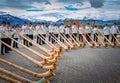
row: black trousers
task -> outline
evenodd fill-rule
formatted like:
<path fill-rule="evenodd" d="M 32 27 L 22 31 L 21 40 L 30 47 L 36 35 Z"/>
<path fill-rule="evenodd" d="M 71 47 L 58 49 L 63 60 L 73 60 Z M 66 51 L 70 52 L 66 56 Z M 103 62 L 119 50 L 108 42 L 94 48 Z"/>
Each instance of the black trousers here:
<path fill-rule="evenodd" d="M 87 33 L 86 35 L 86 39 L 90 42 L 90 39 L 91 33 Z"/>
<path fill-rule="evenodd" d="M 1 54 L 3 54 L 4 53 L 4 49 L 5 49 L 5 53 L 7 53 L 8 51 L 8 47 L 1 43 Z M 4 43 L 8 44 L 8 38 L 1 38 L 1 41 L 6 42 Z"/>
<path fill-rule="evenodd" d="M 29 38 L 33 40 L 33 34 L 29 34 Z M 33 43 L 29 42 L 29 45 L 32 46 L 32 44 Z"/>
<path fill-rule="evenodd" d="M 73 33 L 72 36 L 74 39 L 75 40 L 76 40 L 77 34 L 78 33 Z"/>
<path fill-rule="evenodd" d="M 58 34 L 52 34 L 56 37 L 53 38 L 55 39 L 58 38 Z M 52 43 L 56 43 L 55 40 L 53 40 L 54 42 Z"/>
<path fill-rule="evenodd" d="M 18 44 L 17 43 L 13 41 L 13 48 L 18 48 Z M 13 38 L 17 41 L 18 41 L 18 38 Z"/>
<path fill-rule="evenodd" d="M 112 40 L 110 41 L 115 43 L 116 41 L 115 36 L 116 38 L 117 34 L 113 34 L 111 39 Z"/>
<path fill-rule="evenodd" d="M 53 33 L 49 33 L 49 40 L 50 42 L 54 43 L 54 39 L 52 38 L 53 36 L 52 35 Z M 52 36 L 52 37 L 51 36 Z"/>
<path fill-rule="evenodd" d="M 104 38 L 104 42 L 108 42 L 106 39 L 107 38 L 108 39 L 109 39 L 109 35 L 105 35 L 106 38 L 105 38 Z"/>
<path fill-rule="evenodd" d="M 11 45 L 11 39 L 9 38 L 7 38 L 7 41 L 8 45 L 12 46 Z M 12 50 L 9 48 L 8 46 L 8 50 Z"/>
<path fill-rule="evenodd" d="M 41 38 L 40 38 L 40 41 L 39 42 L 40 44 L 45 44 L 45 38 L 44 37 L 46 37 L 46 34 L 42 34 L 40 35 Z M 43 38 L 42 36 L 44 36 Z M 42 36 L 41 36 L 42 35 Z"/>
<path fill-rule="evenodd" d="M 94 41 L 97 42 L 98 42 L 98 36 L 97 38 L 98 34 L 96 32 L 94 35 Z"/>
<path fill-rule="evenodd" d="M 79 34 L 79 41 L 83 42 L 83 38 L 82 34 Z"/>
<path fill-rule="evenodd" d="M 23 38 L 23 44 L 27 46 L 28 46 L 28 41 L 27 40 Z M 24 34 L 28 37 L 29 37 L 28 34 Z"/>
<path fill-rule="evenodd" d="M 64 42 L 64 40 L 60 35 L 60 41 L 63 42 Z M 63 34 L 65 33 L 60 33 L 64 38 Z"/>

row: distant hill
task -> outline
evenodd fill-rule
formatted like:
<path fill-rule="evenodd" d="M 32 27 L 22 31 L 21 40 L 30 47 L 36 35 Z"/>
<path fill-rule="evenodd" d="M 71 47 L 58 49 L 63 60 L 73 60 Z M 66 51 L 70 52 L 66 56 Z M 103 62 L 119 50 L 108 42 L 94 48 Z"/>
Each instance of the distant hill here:
<path fill-rule="evenodd" d="M 21 26 L 22 26 L 24 22 L 30 23 L 32 21 L 26 18 L 23 18 L 10 15 L 11 14 L 5 14 L 3 11 L 1 15 L 0 13 L 0 26 L 2 22 L 3 21 L 10 22 L 12 26 L 18 24 Z M 111 20 L 105 21 L 101 20 L 97 19 L 99 20 L 95 20 L 95 24 L 100 25 L 109 24 L 113 24 L 115 22 L 119 24 L 120 24 L 120 20 Z M 43 23 L 44 23 L 48 26 L 50 22 L 53 22 L 51 21 L 47 21 L 43 19 L 44 20 L 34 20 L 34 23 L 32 24 L 36 25 L 38 22 Z M 75 20 L 75 19 L 73 19 L 69 18 L 71 19 L 67 18 L 65 19 L 59 19 L 58 21 L 54 22 L 59 25 L 59 24 L 64 23 L 65 20 Z M 82 20 L 81 19 L 80 24 L 85 24 L 89 22 L 88 20 L 94 20 L 92 19 L 84 19 L 86 20 Z M 76 19 L 76 21 L 77 20 L 79 19 Z"/>
<path fill-rule="evenodd" d="M 25 21 L 26 22 L 28 23 L 32 21 L 25 19 L 18 18 L 20 17 L 13 16 L 9 14 L 3 14 L 5 15 L 0 15 L 0 26 L 2 22 L 3 21 L 10 22 L 13 27 L 14 25 L 19 24 L 21 27 Z"/>

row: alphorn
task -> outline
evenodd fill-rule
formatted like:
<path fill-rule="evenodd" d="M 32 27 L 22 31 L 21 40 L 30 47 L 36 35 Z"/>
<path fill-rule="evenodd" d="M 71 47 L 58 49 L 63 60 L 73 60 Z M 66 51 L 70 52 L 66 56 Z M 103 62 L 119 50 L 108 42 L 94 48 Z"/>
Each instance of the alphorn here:
<path fill-rule="evenodd" d="M 93 42 L 94 46 L 98 48 L 100 45 L 99 45 L 95 42 L 91 36 L 87 35 L 91 40 Z"/>
<path fill-rule="evenodd" d="M 7 81 L 11 83 L 23 83 L 21 82 L 16 80 L 9 77 L 7 77 L 4 75 L 0 75 L 0 79 L 5 80 L 3 81 Z"/>
<path fill-rule="evenodd" d="M 63 47 L 63 49 L 67 51 L 68 50 L 70 49 L 64 44 L 52 33 L 48 35 L 52 36 L 50 37 L 53 39 L 62 47 Z M 50 31 L 45 28 L 41 28 L 45 31 L 49 31 L 48 32 Z"/>
<path fill-rule="evenodd" d="M 0 68 L 0 72 L 10 77 L 11 79 L 12 77 L 15 82 L 17 79 L 18 83 L 42 83 L 40 82 L 41 78 L 39 81 L 33 81 L 28 79 L 16 74 L 9 71 L 3 68 Z M 50 83 L 48 80 L 48 78 L 45 78 L 43 83 Z M 7 82 L 8 81 L 10 80 L 6 78 Z"/>
<path fill-rule="evenodd" d="M 102 40 L 95 34 L 95 35 L 98 39 L 99 41 L 102 45 L 102 46 L 106 48 L 107 46 L 107 44 L 104 44 Z"/>
<path fill-rule="evenodd" d="M 47 78 L 53 76 L 54 76 L 54 74 L 52 70 L 48 70 L 48 71 L 44 73 L 40 73 L 34 72 L 32 71 L 17 65 L 10 62 L 6 60 L 0 58 L 0 62 L 1 62 L 10 66 L 21 71 L 33 76 L 38 78 L 47 77 Z"/>
<path fill-rule="evenodd" d="M 46 59 L 45 59 L 41 62 L 34 59 L 30 57 L 22 52 L 21 52 L 18 50 L 12 47 L 4 42 L 0 40 L 0 42 L 11 49 L 18 54 L 23 57 L 27 60 L 33 63 L 39 67 L 40 67 L 45 70 L 51 70 L 49 69 L 53 70 L 56 69 L 56 64 L 54 62 L 52 65 L 48 66 L 42 65 L 42 63 L 45 63 Z"/>
<path fill-rule="evenodd" d="M 76 42 L 78 42 L 80 46 L 81 47 L 85 47 L 86 44 L 83 44 L 83 43 L 79 41 L 78 37 L 77 37 L 73 34 L 72 33 L 72 37 L 73 35 L 76 40 Z"/>
<path fill-rule="evenodd" d="M 45 37 L 41 34 L 38 33 L 38 31 L 36 31 L 37 35 L 41 40 L 42 38 L 42 42 L 43 40 L 52 50 L 51 51 L 57 50 L 57 51 L 61 52 L 62 51 L 61 47 L 59 48 L 55 47 L 52 43 L 48 41 L 46 37 Z M 39 35 L 40 35 L 40 36 L 39 37 Z"/>
<path fill-rule="evenodd" d="M 29 42 L 30 42 L 36 47 L 49 55 L 50 55 L 50 59 L 54 59 L 52 58 L 57 57 L 61 54 L 58 52 L 51 52 L 45 48 L 41 46 L 34 41 L 28 37 L 24 35 L 20 34 L 20 32 L 13 29 L 11 29 L 15 32 L 17 32 L 15 33 L 21 36 L 21 37 L 25 39 Z"/>
<path fill-rule="evenodd" d="M 88 44 L 92 49 L 94 46 L 94 44 L 91 44 L 81 32 L 79 32 L 82 36 L 84 40 L 85 40 Z"/>
<path fill-rule="evenodd" d="M 58 33 L 60 37 L 62 37 L 65 42 L 67 43 L 69 49 L 70 48 L 71 50 L 71 48 L 75 48 L 76 45 L 74 45 L 68 40 L 64 34 L 61 35 L 58 29 L 55 29 L 57 33 Z"/>
<path fill-rule="evenodd" d="M 118 44 L 119 46 L 120 44 L 119 40 L 115 37 L 113 33 L 111 31 L 112 36 L 114 37 Z M 114 44 L 115 44 L 115 43 L 114 42 Z"/>
<path fill-rule="evenodd" d="M 80 44 L 74 39 L 72 35 L 74 34 L 71 35 L 70 33 L 68 34 L 69 36 L 74 42 L 76 46 L 76 48 L 80 47 Z"/>
<path fill-rule="evenodd" d="M 64 41 L 65 41 L 68 46 L 68 48 L 73 49 L 71 48 L 75 48 L 75 45 L 72 44 L 69 40 L 70 39 L 67 39 L 65 35 L 61 35 L 59 31 L 57 30 L 58 33 L 60 37 L 62 37 Z"/>
<path fill-rule="evenodd" d="M 37 36 L 42 39 L 45 42 L 49 45 L 56 48 L 51 42 L 49 42 L 41 33 L 39 37 L 38 32 L 37 32 Z M 57 40 L 54 39 L 60 46 L 60 54 L 62 52 L 62 47 L 61 47 L 61 44 L 59 44 L 60 42 L 58 42 Z M 43 38 L 44 38 L 44 39 Z M 45 39 L 45 40 L 44 40 Z"/>
<path fill-rule="evenodd" d="M 0 33 L 4 35 L 9 38 L 23 47 L 37 56 L 44 60 L 47 60 L 43 63 L 41 64 L 46 64 L 48 62 L 49 63 L 53 63 L 57 62 L 57 58 L 51 59 L 52 60 L 48 59 L 51 57 L 47 57 L 32 49 L 26 46 L 12 38 L 6 34 L 1 32 L 0 30 Z"/>
<path fill-rule="evenodd" d="M 112 44 L 110 40 L 109 39 L 104 36 L 106 35 L 102 35 L 104 34 L 99 30 L 100 34 L 107 40 L 112 47 L 115 47 L 115 44 Z"/>

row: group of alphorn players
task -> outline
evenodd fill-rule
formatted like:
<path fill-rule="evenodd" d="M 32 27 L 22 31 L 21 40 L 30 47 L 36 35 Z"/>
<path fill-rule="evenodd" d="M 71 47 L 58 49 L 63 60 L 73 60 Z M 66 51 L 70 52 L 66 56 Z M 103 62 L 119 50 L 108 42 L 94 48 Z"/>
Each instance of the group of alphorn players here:
<path fill-rule="evenodd" d="M 92 48 L 93 46 L 98 47 L 102 45 L 102 46 L 106 47 L 109 45 L 111 45 L 113 47 L 117 45 L 119 46 L 120 44 L 118 38 L 117 40 L 117 35 L 120 34 L 120 32 L 118 27 L 115 22 L 111 27 L 106 24 L 101 31 L 98 26 L 94 25 L 93 27 L 90 23 L 88 23 L 84 26 L 76 24 L 78 23 L 73 22 L 71 26 L 62 24 L 60 25 L 59 26 L 53 23 L 50 23 L 48 27 L 43 23 L 39 23 L 35 26 L 34 27 L 32 23 L 29 23 L 29 24 L 25 22 L 20 28 L 18 24 L 16 26 L 12 27 L 8 21 L 8 23 L 4 22 L 2 22 L 2 24 L 0 27 L 0 33 L 1 41 L 0 39 L 1 45 L 1 54 L 4 55 L 4 53 L 8 53 L 12 50 L 19 54 L 21 56 L 33 63 L 39 67 L 45 70 L 49 70 L 46 72 L 41 74 L 39 73 L 34 72 L 30 70 L 17 65 L 3 59 L 0 59 L 0 62 L 2 62 L 17 69 L 29 74 L 35 77 L 42 78 L 43 78 L 44 82 L 42 83 L 49 83 L 48 78 L 54 75 L 53 70 L 57 69 L 56 68 L 56 62 L 58 61 L 58 57 L 60 57 L 60 54 L 62 50 L 68 51 L 69 50 L 73 48 L 84 47 L 85 47 L 86 43 Z M 39 83 L 34 81 L 22 77 L 9 71 L 2 68 L 0 68 L 0 72 L 4 73 L 9 76 L 11 76 L 15 79 L 11 79 L 8 77 L 3 76 L 5 75 L 0 75 L 0 78 L 7 81 L 15 83 L 28 83 L 26 82 L 35 83 Z M 42 59 L 44 61 L 38 61 L 32 58 L 24 53 L 19 51 L 17 48 L 19 48 L 19 46 L 21 46 Z M 30 47 L 30 46 L 34 46 L 44 52 L 49 55 L 49 57 L 42 54 L 31 48 Z M 48 50 L 43 46 L 41 45 L 45 44 L 49 46 L 51 48 Z M 21 38 L 23 39 L 23 43 L 22 43 L 18 40 Z M 36 34 L 36 42 L 34 38 L 34 37 Z M 45 65 L 49 63 L 52 63 L 49 65 Z M 59 47 L 55 45 L 58 44 L 59 46 Z"/>

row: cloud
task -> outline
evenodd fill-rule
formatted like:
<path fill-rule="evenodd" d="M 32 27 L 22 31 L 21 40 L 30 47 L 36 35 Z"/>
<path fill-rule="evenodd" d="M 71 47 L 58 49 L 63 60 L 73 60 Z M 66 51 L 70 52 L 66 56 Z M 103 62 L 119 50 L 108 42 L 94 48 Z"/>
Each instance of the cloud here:
<path fill-rule="evenodd" d="M 97 8 L 101 8 L 103 6 L 104 0 L 90 0 L 91 6 L 92 7 Z"/>
<path fill-rule="evenodd" d="M 33 20 L 34 19 L 51 20 L 54 21 L 52 20 L 66 19 L 64 18 L 82 19 L 86 16 L 87 18 L 102 19 L 106 20 L 109 19 L 118 19 L 120 14 L 120 9 L 119 11 L 120 5 L 120 1 L 118 0 L 1 0 L 0 7 L 0 11 L 9 13 L 10 14 L 20 17 L 21 17 Z"/>

